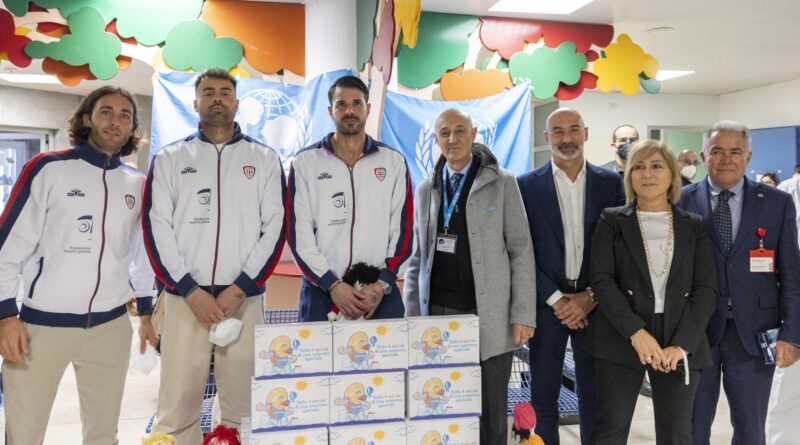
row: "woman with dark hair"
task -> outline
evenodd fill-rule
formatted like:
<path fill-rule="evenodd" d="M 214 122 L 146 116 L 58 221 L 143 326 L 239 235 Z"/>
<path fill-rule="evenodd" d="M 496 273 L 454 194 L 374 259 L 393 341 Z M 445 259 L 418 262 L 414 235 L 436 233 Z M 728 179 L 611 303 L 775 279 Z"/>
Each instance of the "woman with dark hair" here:
<path fill-rule="evenodd" d="M 674 207 L 680 196 L 681 178 L 677 160 L 667 145 L 657 141 L 641 141 L 634 146 L 628 160 L 624 177 L 627 205 L 603 210 L 592 240 L 590 274 L 591 287 L 598 305 L 591 318 L 587 333 L 588 350 L 594 356 L 597 382 L 597 409 L 591 436 L 591 444 L 626 444 L 638 394 L 645 372 L 650 376 L 654 406 L 657 444 L 691 444 L 693 403 L 701 369 L 711 365 L 711 356 L 705 330 L 715 306 L 717 280 L 711 240 L 700 217 Z"/>

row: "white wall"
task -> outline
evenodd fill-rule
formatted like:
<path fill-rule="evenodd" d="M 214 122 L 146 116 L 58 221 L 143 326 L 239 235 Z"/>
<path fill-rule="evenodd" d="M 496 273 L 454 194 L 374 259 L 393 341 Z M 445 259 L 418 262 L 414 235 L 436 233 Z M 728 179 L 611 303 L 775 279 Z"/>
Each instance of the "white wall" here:
<path fill-rule="evenodd" d="M 54 133 L 53 149 L 64 149 L 71 146 L 66 128 L 66 122 L 82 100 L 84 96 L 11 87 L 0 86 L 0 127 L 12 127 L 15 131 L 36 130 L 46 130 Z M 145 96 L 136 96 L 139 112 L 140 128 L 147 139 L 150 134 L 152 98 Z M 146 142 L 140 151 L 138 159 L 134 156 L 129 159 L 136 162 L 140 169 L 146 169 L 148 146 Z"/>
<path fill-rule="evenodd" d="M 792 81 L 726 94 L 720 96 L 720 118 L 736 120 L 752 128 L 764 128 L 800 125 L 800 79 Z"/>
<path fill-rule="evenodd" d="M 645 137 L 648 128 L 676 126 L 685 127 L 707 127 L 719 119 L 720 96 L 713 95 L 663 94 L 653 95 L 642 93 L 632 96 L 627 96 L 620 93 L 604 93 L 588 91 L 574 100 L 561 102 L 561 106 L 573 108 L 580 112 L 589 131 L 589 139 L 585 145 L 586 159 L 595 164 L 603 164 L 613 159 L 613 152 L 610 146 L 612 131 L 621 124 L 631 124 L 639 130 L 641 136 Z M 533 131 L 543 131 L 542 128 Z"/>

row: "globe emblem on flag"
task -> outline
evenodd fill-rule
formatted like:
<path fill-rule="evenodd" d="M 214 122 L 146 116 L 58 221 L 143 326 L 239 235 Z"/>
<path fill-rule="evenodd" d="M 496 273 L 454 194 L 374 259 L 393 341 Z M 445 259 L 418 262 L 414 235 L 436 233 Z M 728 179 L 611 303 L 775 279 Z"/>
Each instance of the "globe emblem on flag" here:
<path fill-rule="evenodd" d="M 284 169 L 288 170 L 291 161 L 297 151 L 309 144 L 311 135 L 311 123 L 308 110 L 300 106 L 289 96 L 281 91 L 273 89 L 257 89 L 245 93 L 240 99 L 237 120 L 242 127 L 243 132 L 268 146 L 280 154 Z"/>
<path fill-rule="evenodd" d="M 426 120 L 419 133 L 418 139 L 415 148 L 415 163 L 420 172 L 426 177 L 432 172 L 441 154 L 441 151 L 435 141 L 435 128 L 431 126 L 430 122 Z M 474 142 L 484 144 L 491 150 L 495 140 L 497 129 L 497 123 L 490 119 L 483 122 L 473 117 L 473 126 L 478 129 Z"/>

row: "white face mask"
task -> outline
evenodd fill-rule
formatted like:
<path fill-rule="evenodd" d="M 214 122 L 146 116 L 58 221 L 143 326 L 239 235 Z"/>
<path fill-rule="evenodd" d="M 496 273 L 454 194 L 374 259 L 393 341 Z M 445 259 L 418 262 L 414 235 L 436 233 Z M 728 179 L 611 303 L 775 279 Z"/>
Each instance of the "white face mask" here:
<path fill-rule="evenodd" d="M 692 165 L 688 165 L 690 166 L 685 166 L 681 168 L 681 175 L 688 180 L 690 180 L 695 176 L 696 172 L 696 166 Z"/>

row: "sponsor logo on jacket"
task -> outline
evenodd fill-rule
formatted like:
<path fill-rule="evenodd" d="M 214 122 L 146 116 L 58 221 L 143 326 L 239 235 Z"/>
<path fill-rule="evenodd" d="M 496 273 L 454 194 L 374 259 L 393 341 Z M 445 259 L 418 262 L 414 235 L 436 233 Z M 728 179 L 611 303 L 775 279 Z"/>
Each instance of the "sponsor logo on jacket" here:
<path fill-rule="evenodd" d="M 181 170 L 180 174 L 195 173 L 197 172 L 197 170 L 189 165 Z"/>
<path fill-rule="evenodd" d="M 81 190 L 77 189 L 73 189 L 69 191 L 68 190 L 67 195 L 69 197 L 84 197 L 85 195 Z"/>

